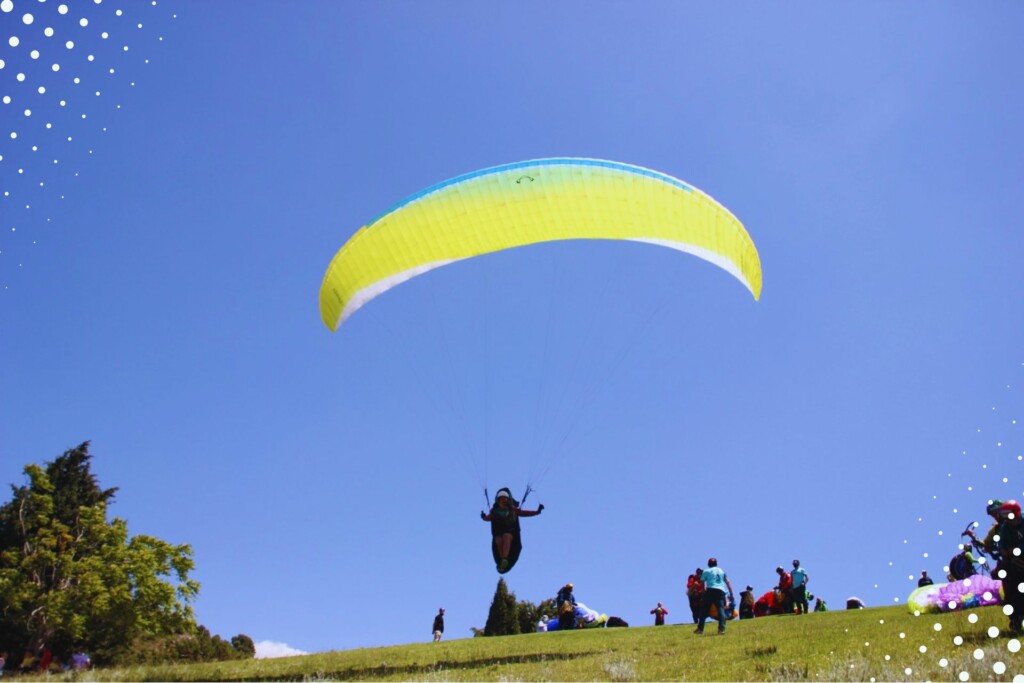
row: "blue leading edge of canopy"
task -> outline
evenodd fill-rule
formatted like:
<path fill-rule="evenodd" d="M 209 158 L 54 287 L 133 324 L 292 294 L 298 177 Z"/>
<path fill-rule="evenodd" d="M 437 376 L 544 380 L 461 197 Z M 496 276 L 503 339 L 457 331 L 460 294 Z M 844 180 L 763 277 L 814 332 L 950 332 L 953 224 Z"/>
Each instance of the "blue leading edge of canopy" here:
<path fill-rule="evenodd" d="M 550 158 L 530 160 L 491 167 L 464 174 L 436 184 L 409 196 L 388 208 L 366 224 L 371 227 L 385 216 L 417 200 L 450 186 L 483 176 L 529 167 L 566 165 L 564 166 L 588 166 L 609 168 L 657 179 L 691 193 L 694 188 L 681 180 L 657 171 L 638 166 L 606 160 L 582 158 Z"/>

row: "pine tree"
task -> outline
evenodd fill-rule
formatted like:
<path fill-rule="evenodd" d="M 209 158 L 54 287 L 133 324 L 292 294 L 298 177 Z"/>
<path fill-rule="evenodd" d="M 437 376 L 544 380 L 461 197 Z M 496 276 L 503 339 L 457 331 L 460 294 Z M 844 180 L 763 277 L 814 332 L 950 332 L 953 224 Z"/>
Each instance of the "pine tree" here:
<path fill-rule="evenodd" d="M 493 598 L 484 631 L 485 636 L 514 635 L 521 633 L 517 612 L 517 604 L 515 594 L 509 592 L 503 578 L 499 578 L 495 593 Z"/>

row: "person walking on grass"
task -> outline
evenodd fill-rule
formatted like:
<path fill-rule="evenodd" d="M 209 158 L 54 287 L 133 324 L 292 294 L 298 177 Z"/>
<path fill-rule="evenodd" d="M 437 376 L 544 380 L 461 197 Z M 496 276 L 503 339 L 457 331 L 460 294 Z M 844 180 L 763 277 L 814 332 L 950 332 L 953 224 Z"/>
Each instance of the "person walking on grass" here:
<path fill-rule="evenodd" d="M 433 642 L 438 642 L 441 640 L 444 630 L 444 615 L 445 611 L 444 608 L 440 608 L 438 613 L 434 619 L 432 628 L 433 634 Z"/>
<path fill-rule="evenodd" d="M 730 602 L 734 603 L 733 590 L 725 571 L 718 567 L 717 559 L 713 557 L 708 559 L 708 568 L 702 571 L 701 579 L 704 584 L 704 591 L 702 599 L 700 617 L 694 634 L 703 635 L 704 624 L 709 616 L 711 604 L 716 606 L 719 624 L 718 629 L 719 636 L 725 634 L 727 616 L 726 609 L 726 595 L 729 595 Z"/>

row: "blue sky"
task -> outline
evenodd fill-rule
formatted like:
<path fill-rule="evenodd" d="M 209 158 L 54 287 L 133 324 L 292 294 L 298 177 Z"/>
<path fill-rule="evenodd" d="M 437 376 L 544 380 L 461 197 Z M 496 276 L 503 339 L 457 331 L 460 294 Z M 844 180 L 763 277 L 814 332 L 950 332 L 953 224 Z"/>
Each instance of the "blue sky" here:
<path fill-rule="evenodd" d="M 132 531 L 192 545 L 202 586 L 196 616 L 213 631 L 312 651 L 422 641 L 439 606 L 447 608 L 449 638 L 483 625 L 497 578 L 490 560 L 481 484 L 521 489 L 533 475 L 544 515 L 524 521 L 524 554 L 507 581 L 519 598 L 538 602 L 571 580 L 581 602 L 641 625 L 659 600 L 682 622 L 686 574 L 715 554 L 737 587 L 770 588 L 776 566 L 801 558 L 814 591 L 835 605 L 855 594 L 873 606 L 905 599 L 920 569 L 940 576 L 966 522 L 982 517 L 986 499 L 1022 496 L 1024 246 L 1020 229 L 1024 105 L 1016 73 L 1022 60 L 1019 4 L 562 2 L 70 2 L 5 0 L 0 11 L 0 156 L 0 480 L 21 484 L 21 469 L 90 439 L 101 484 L 121 487 L 112 510 Z M 553 155 L 595 157 L 641 165 L 681 178 L 717 198 L 745 223 L 761 254 L 765 287 L 759 303 L 729 275 L 692 257 L 645 245 L 563 244 L 516 250 L 438 270 L 381 296 L 333 335 L 318 319 L 318 287 L 330 258 L 354 231 L 392 204 L 434 183 L 488 166 Z"/>

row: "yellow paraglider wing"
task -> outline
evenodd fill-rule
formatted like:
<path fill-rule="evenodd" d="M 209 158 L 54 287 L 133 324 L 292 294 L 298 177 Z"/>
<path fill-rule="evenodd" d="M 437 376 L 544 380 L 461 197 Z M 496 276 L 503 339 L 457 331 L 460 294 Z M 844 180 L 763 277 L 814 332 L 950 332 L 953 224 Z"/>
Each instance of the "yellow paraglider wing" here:
<path fill-rule="evenodd" d="M 727 209 L 694 187 L 668 175 L 640 167 L 603 160 L 566 158 L 532 160 L 485 169 L 435 185 L 400 202 L 352 236 L 333 258 L 323 281 L 320 294 L 321 317 L 332 331 L 374 297 L 415 276 L 456 261 L 519 246 L 557 240 L 588 239 L 631 240 L 656 244 L 686 252 L 718 265 L 736 277 L 759 299 L 762 283 L 760 260 L 755 246 L 742 224 Z"/>

